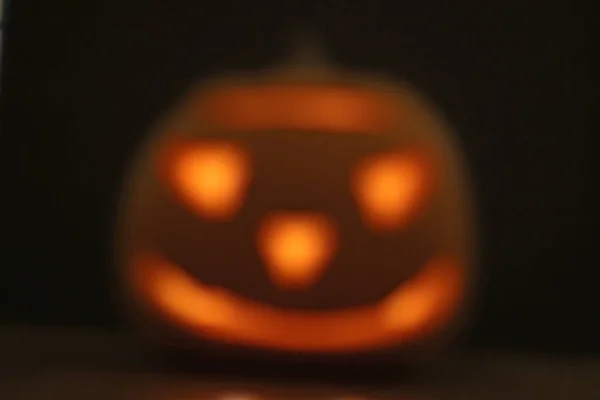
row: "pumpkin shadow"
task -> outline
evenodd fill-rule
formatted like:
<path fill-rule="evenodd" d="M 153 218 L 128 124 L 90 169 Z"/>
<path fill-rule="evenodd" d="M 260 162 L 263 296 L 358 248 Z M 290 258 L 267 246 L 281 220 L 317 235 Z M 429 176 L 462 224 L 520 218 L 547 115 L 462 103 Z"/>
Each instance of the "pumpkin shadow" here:
<path fill-rule="evenodd" d="M 457 372 L 443 360 L 416 362 L 401 362 L 392 356 L 367 359 L 346 356 L 317 358 L 313 357 L 308 358 L 301 355 L 294 357 L 287 356 L 284 360 L 278 356 L 255 357 L 251 351 L 234 354 L 216 354 L 206 353 L 202 355 L 173 351 L 159 351 L 152 354 L 151 358 L 155 368 L 166 374 L 189 379 L 208 379 L 217 381 L 226 380 L 235 380 L 246 381 L 295 385 L 318 385 L 352 387 L 356 388 L 399 389 L 411 390 L 416 387 L 432 387 L 442 385 L 448 382 L 457 382 Z"/>

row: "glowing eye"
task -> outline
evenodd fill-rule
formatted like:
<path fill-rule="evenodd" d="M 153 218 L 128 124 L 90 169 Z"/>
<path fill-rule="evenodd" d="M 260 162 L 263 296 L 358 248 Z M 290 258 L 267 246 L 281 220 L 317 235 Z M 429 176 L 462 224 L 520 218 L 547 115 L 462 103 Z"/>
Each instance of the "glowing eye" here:
<path fill-rule="evenodd" d="M 414 217 L 427 194 L 428 182 L 427 166 L 422 158 L 414 154 L 402 153 L 393 153 L 372 157 L 360 163 L 353 177 L 353 190 L 363 218 L 366 224 L 375 230 L 389 230 L 397 228 L 405 224 Z"/>
<path fill-rule="evenodd" d="M 181 200 L 198 213 L 207 218 L 221 220 L 233 217 L 243 204 L 245 192 L 251 177 L 251 163 L 249 155 L 236 145 L 227 143 L 208 143 L 204 144 L 195 144 L 181 150 L 172 160 L 171 177 L 175 189 Z"/>

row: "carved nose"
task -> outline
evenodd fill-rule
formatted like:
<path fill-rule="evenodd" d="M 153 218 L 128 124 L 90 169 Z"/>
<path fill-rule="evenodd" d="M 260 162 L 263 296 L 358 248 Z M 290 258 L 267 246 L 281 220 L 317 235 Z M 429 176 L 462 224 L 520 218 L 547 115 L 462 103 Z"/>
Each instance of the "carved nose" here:
<path fill-rule="evenodd" d="M 336 227 L 333 221 L 325 215 L 317 213 L 276 212 L 266 216 L 261 223 L 258 231 L 257 242 L 259 252 L 273 284 L 284 290 L 293 290 L 306 289 L 318 281 L 337 251 L 338 243 L 338 236 Z"/>

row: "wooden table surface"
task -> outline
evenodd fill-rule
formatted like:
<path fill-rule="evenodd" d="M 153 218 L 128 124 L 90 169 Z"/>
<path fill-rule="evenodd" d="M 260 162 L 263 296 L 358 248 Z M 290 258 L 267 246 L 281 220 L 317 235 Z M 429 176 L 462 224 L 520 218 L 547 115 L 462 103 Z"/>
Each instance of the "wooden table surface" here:
<path fill-rule="evenodd" d="M 385 399 L 410 400 L 481 399 L 600 400 L 600 358 L 582 357 L 525 356 L 491 351 L 456 355 L 445 360 L 445 371 L 452 371 L 451 379 L 441 377 L 439 373 L 417 381 L 404 380 L 384 385 L 366 382 L 341 383 L 288 380 L 284 382 L 280 378 L 231 376 L 220 374 L 205 374 L 183 373 L 163 368 L 149 361 L 143 347 L 132 338 L 124 334 L 82 329 L 18 328 L 0 328 L 0 400 L 72 399 L 209 400 L 357 399 L 372 400 Z"/>

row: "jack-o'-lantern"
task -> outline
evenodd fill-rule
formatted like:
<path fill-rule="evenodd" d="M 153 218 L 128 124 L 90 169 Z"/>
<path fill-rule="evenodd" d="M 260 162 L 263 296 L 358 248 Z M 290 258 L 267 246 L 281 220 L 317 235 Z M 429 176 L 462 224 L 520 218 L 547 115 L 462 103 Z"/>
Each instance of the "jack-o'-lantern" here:
<path fill-rule="evenodd" d="M 414 90 L 386 79 L 345 72 L 341 69 L 300 65 L 225 77 L 195 87 L 159 125 L 134 162 L 122 197 L 118 233 L 119 265 L 126 295 L 139 321 L 160 331 L 176 333 L 180 345 L 194 349 L 196 344 L 213 344 L 231 349 L 246 348 L 276 354 L 329 355 L 373 354 L 378 351 L 409 350 L 448 335 L 462 315 L 472 282 L 472 219 L 468 188 L 460 156 L 444 123 Z"/>

